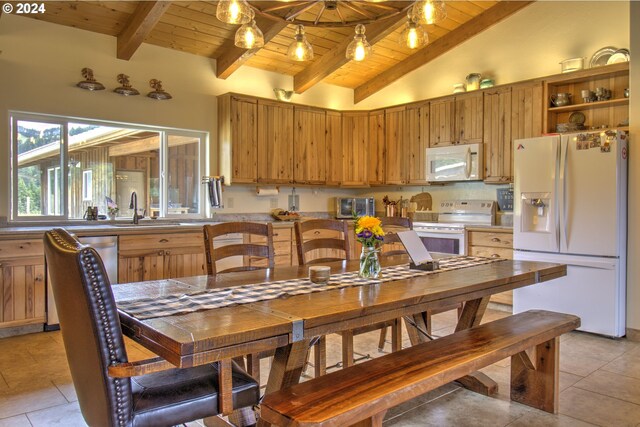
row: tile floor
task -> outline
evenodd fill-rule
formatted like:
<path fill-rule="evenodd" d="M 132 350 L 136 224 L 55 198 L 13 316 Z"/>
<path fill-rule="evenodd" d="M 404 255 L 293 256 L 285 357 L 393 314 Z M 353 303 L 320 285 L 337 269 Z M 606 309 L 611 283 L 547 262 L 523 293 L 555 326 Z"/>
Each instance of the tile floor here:
<path fill-rule="evenodd" d="M 561 338 L 560 410 L 557 416 L 509 401 L 509 358 L 482 370 L 499 383 L 500 390 L 496 398 L 488 398 L 450 384 L 390 410 L 383 425 L 390 427 L 437 426 L 507 426 L 511 427 L 562 426 L 621 426 L 640 427 L 640 344 L 621 339 L 616 340 L 575 332 Z M 0 427 L 11 426 L 84 426 L 68 369 L 60 332 L 49 332 L 0 339 Z M 355 337 L 356 351 L 376 357 L 382 354 L 377 351 L 378 332 Z M 452 332 L 455 322 L 455 311 L 434 316 L 434 335 L 442 335 Z M 340 360 L 339 336 L 329 336 L 327 363 L 333 364 Z M 133 360 L 149 357 L 149 353 L 135 343 L 127 341 L 129 358 Z M 489 310 L 485 316 L 485 321 L 492 321 L 507 314 Z M 269 360 L 263 360 L 264 372 L 268 369 Z"/>

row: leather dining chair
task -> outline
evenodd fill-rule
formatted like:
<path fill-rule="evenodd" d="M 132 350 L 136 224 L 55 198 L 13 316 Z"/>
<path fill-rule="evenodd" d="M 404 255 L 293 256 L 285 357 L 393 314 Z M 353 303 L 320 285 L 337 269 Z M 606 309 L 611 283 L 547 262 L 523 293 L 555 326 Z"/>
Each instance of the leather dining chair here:
<path fill-rule="evenodd" d="M 110 374 L 113 368 L 129 366 L 122 330 L 110 283 L 100 257 L 93 248 L 81 244 L 63 228 L 45 232 L 44 241 L 45 255 L 60 322 L 69 367 L 83 417 L 89 426 L 170 426 L 217 415 L 220 392 L 218 388 L 218 362 L 186 369 L 170 368 L 169 362 L 152 359 L 153 363 L 138 366 L 144 375 L 125 377 Z M 232 362 L 232 399 L 234 408 L 250 407 L 258 403 L 259 389 L 257 382 Z"/>
<path fill-rule="evenodd" d="M 225 222 L 220 224 L 204 225 L 203 228 L 207 273 L 211 275 L 228 272 L 249 271 L 274 267 L 273 227 L 271 223 L 235 222 Z M 222 237 L 241 234 L 245 243 L 216 246 L 215 239 Z M 217 268 L 216 263 L 227 258 L 242 256 L 242 265 L 229 267 L 221 270 Z M 245 239 L 252 235 L 258 237 L 258 241 L 254 243 Z"/>
<path fill-rule="evenodd" d="M 250 271 L 274 267 L 274 259 L 273 228 L 271 223 L 237 222 L 223 222 L 225 223 L 203 225 L 203 230 L 207 270 L 208 276 L 233 272 Z M 246 369 L 256 381 L 260 382 L 260 359 L 273 356 L 274 350 L 246 355 Z M 228 237 L 232 235 L 241 235 L 244 242 L 217 247 L 215 239 Z M 232 257 L 241 257 L 241 266 L 231 261 L 232 266 L 220 269 L 216 264 L 220 261 L 227 260 Z M 236 362 L 240 363 L 242 358 L 237 358 Z"/>

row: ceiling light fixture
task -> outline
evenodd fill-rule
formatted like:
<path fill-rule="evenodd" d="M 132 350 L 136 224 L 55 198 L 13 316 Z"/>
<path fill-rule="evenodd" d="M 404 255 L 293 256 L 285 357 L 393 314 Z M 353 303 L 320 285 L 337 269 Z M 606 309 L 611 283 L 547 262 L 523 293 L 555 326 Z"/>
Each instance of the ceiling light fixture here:
<path fill-rule="evenodd" d="M 139 95 L 139 91 L 132 87 L 129 81 L 129 76 L 120 73 L 117 77 L 118 82 L 123 85 L 113 90 L 116 93 L 125 96 L 132 96 Z"/>
<path fill-rule="evenodd" d="M 104 85 L 96 81 L 93 75 L 93 70 L 89 68 L 84 68 L 80 71 L 85 80 L 78 83 L 76 86 L 83 89 L 92 91 L 103 90 L 105 89 Z"/>
<path fill-rule="evenodd" d="M 365 28 L 363 24 L 358 24 L 355 28 L 355 34 L 354 38 L 348 46 L 346 50 L 346 58 L 356 61 L 362 61 L 370 56 L 372 52 L 372 48 L 370 44 L 366 39 L 365 32 Z"/>
<path fill-rule="evenodd" d="M 296 33 L 293 42 L 289 45 L 288 52 L 288 57 L 296 61 L 305 61 L 313 59 L 314 55 L 313 48 L 306 38 L 303 25 L 298 25 L 296 29 Z"/>
<path fill-rule="evenodd" d="M 406 24 L 404 29 L 401 33 L 399 40 L 399 44 L 404 44 L 410 49 L 417 49 L 421 47 L 428 42 L 428 36 L 424 29 L 410 16 L 409 16 Z"/>
<path fill-rule="evenodd" d="M 252 17 L 251 21 L 242 25 L 235 33 L 235 46 L 245 49 L 251 49 L 263 47 L 265 43 L 263 33 L 257 26 L 253 17 L 253 11 L 251 11 Z"/>
<path fill-rule="evenodd" d="M 416 22 L 429 25 L 437 23 L 445 19 L 447 15 L 446 8 L 444 0 L 418 0 L 411 9 L 411 16 Z"/>
<path fill-rule="evenodd" d="M 172 99 L 172 96 L 164 90 L 162 86 L 162 82 L 156 79 L 152 79 L 149 81 L 150 87 L 154 89 L 151 93 L 150 91 L 147 96 L 150 98 L 158 100 L 167 100 Z"/>
<path fill-rule="evenodd" d="M 253 18 L 253 12 L 246 0 L 220 0 L 216 9 L 216 17 L 222 22 L 230 24 L 244 24 L 250 22 Z"/>

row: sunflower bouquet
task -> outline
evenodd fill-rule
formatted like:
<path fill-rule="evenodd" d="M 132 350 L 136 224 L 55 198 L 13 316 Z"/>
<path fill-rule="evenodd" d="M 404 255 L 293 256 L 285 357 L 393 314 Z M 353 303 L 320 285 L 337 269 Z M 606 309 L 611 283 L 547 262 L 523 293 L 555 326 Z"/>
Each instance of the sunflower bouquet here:
<path fill-rule="evenodd" d="M 382 243 L 384 239 L 384 232 L 382 228 L 380 219 L 370 216 L 364 216 L 355 219 L 355 231 L 357 240 L 362 244 L 362 252 L 360 258 L 360 266 L 359 273 L 360 277 L 369 278 L 378 278 L 380 274 L 381 268 L 378 255 L 380 251 L 379 247 Z"/>

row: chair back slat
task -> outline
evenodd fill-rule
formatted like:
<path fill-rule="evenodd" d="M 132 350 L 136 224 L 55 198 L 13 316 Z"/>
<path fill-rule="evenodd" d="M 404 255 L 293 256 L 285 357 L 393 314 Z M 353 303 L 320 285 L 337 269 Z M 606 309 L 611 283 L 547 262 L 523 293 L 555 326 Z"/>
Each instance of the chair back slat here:
<path fill-rule="evenodd" d="M 46 263 L 55 300 L 64 344 L 71 374 L 81 410 L 87 424 L 99 426 L 104 425 L 130 425 L 132 414 L 132 393 L 130 378 L 113 378 L 108 375 L 108 365 L 128 362 L 120 321 L 110 283 L 100 257 L 93 248 L 80 244 L 75 238 L 63 229 L 55 229 L 44 233 L 44 246 Z"/>
<path fill-rule="evenodd" d="M 335 220 L 331 219 L 315 219 L 296 223 L 295 228 L 296 242 L 299 265 L 307 265 L 313 263 L 346 260 L 350 260 L 350 249 L 348 235 L 348 226 L 346 221 Z M 324 250 L 341 250 L 344 254 L 342 258 L 334 257 L 327 257 L 323 255 Z M 342 234 L 337 237 L 324 237 L 322 231 L 335 231 Z M 318 238 L 314 238 L 313 235 L 318 235 Z"/>
<path fill-rule="evenodd" d="M 210 275 L 215 275 L 219 273 L 238 271 L 248 271 L 265 268 L 274 268 L 274 260 L 273 229 L 271 222 L 266 224 L 249 222 L 227 222 L 223 223 L 203 226 L 206 261 L 207 265 L 207 273 Z M 217 246 L 215 239 L 226 236 L 241 234 L 245 241 L 251 236 L 259 236 L 264 243 L 256 242 L 237 244 L 233 244 L 225 246 Z M 221 270 L 217 268 L 216 262 L 231 257 L 237 257 L 242 256 L 242 266 L 236 266 Z M 259 258 L 267 260 L 266 267 L 259 267 L 245 264 L 252 261 L 250 258 Z"/>
<path fill-rule="evenodd" d="M 381 220 L 381 225 L 385 233 L 383 247 L 382 256 L 390 256 L 406 254 L 406 251 L 399 238 L 396 233 L 400 231 L 405 231 L 413 229 L 413 225 L 411 219 L 402 217 L 383 217 Z"/>

